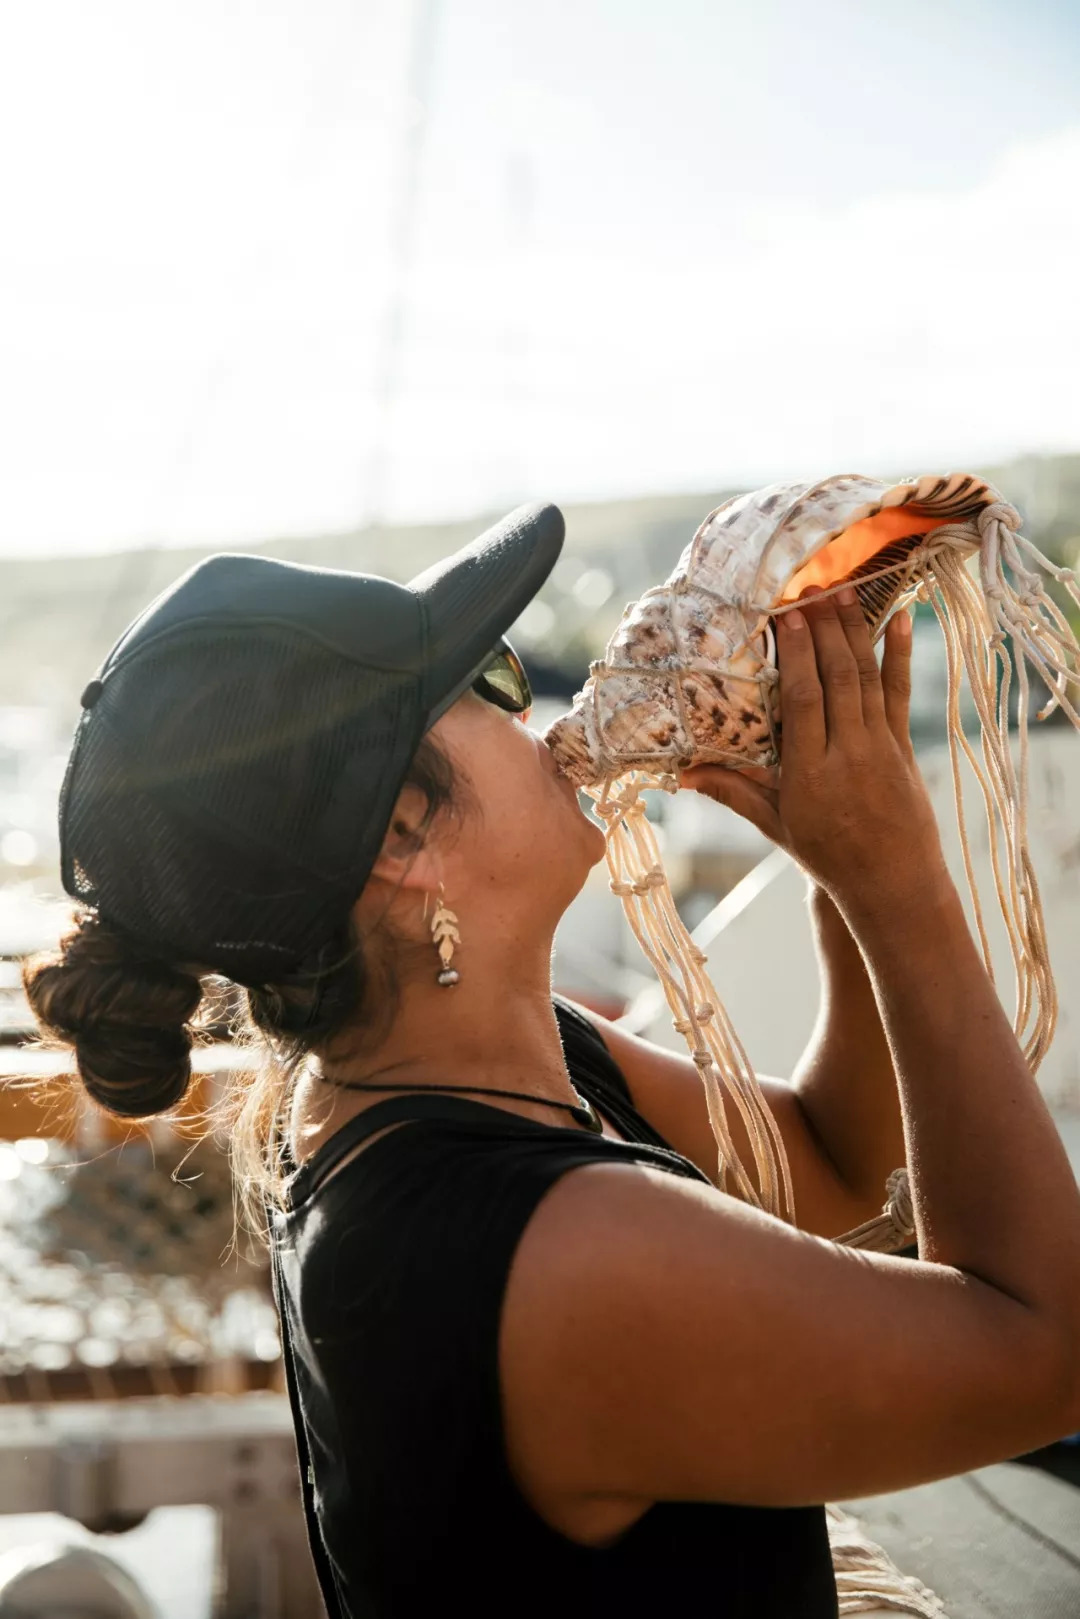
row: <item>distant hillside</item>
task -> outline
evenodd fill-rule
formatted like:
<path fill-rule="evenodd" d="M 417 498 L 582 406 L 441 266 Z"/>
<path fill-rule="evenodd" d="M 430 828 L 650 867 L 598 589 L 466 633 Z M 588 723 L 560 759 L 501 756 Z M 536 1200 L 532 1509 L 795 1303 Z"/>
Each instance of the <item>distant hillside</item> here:
<path fill-rule="evenodd" d="M 219 546 L 188 550 L 147 550 L 59 560 L 13 560 L 0 563 L 0 702 L 74 706 L 79 691 L 122 630 L 150 600 L 195 562 Z M 536 640 L 550 643 L 552 652 L 578 665 L 599 648 L 626 601 L 665 576 L 704 515 L 734 490 L 567 505 L 566 565 L 543 595 L 556 611 L 550 629 Z M 406 579 L 474 536 L 493 519 L 491 515 L 454 523 L 367 529 L 356 532 L 269 541 L 249 549 L 306 563 L 371 572 Z M 1080 540 L 1080 456 L 1028 457 L 988 471 L 991 479 L 1023 510 L 1031 537 L 1056 553 L 1072 550 Z M 585 567 L 601 571 L 600 583 L 577 599 L 573 582 Z M 611 582 L 606 601 L 596 602 L 604 591 L 603 573 Z"/>
<path fill-rule="evenodd" d="M 0 703 L 72 702 L 124 628 L 153 598 L 196 562 L 221 546 L 195 549 L 144 550 L 74 558 L 0 561 Z M 703 516 L 730 491 L 564 507 L 569 528 L 565 556 L 580 558 L 583 565 L 602 565 L 617 584 L 618 608 L 640 588 L 663 577 Z M 309 564 L 374 573 L 405 580 L 468 541 L 497 518 L 495 513 L 453 523 L 368 529 L 355 532 L 271 541 L 244 549 Z M 595 610 L 580 616 L 592 624 Z"/>

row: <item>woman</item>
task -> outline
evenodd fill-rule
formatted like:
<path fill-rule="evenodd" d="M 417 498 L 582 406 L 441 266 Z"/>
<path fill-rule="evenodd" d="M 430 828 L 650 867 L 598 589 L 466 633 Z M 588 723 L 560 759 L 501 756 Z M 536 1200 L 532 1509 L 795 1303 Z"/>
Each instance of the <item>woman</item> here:
<path fill-rule="evenodd" d="M 233 1150 L 252 1206 L 266 1205 L 312 1547 L 330 1614 L 390 1616 L 710 1613 L 812 1619 L 837 1612 L 821 1502 L 910 1485 L 1009 1456 L 1080 1427 L 1080 1206 L 1068 1162 L 970 938 L 907 737 L 909 631 L 902 615 L 890 627 L 880 674 L 857 603 L 823 598 L 778 624 L 785 737 L 778 789 L 712 769 L 686 779 L 764 825 L 809 873 L 827 993 L 815 1040 L 791 1086 L 765 1080 L 793 1168 L 799 1231 L 718 1192 L 712 1137 L 694 1067 L 551 995 L 550 954 L 557 922 L 603 853 L 603 839 L 526 725 L 528 684 L 502 637 L 551 569 L 563 539 L 559 512 L 526 508 L 409 586 L 248 558 L 212 558 L 137 620 L 88 689 L 61 805 L 64 882 L 88 907 L 57 958 L 32 966 L 27 987 L 42 1025 L 73 1042 L 89 1094 L 118 1114 L 143 1117 L 175 1106 L 189 1081 L 190 1024 L 214 976 L 240 983 L 276 1057 L 239 1098 Z M 907 1150 L 921 1255 L 916 1262 L 840 1249 L 826 1240 L 878 1211 L 885 1176 Z"/>

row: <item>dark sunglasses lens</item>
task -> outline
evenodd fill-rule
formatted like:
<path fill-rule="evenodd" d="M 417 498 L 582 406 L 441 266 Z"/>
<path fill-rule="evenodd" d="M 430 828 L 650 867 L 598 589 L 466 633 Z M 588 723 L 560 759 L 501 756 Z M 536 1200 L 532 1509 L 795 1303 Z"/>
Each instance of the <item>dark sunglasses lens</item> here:
<path fill-rule="evenodd" d="M 478 694 L 509 712 L 520 713 L 527 711 L 532 706 L 532 694 L 527 675 L 523 666 L 517 656 L 509 646 L 504 645 L 497 652 L 490 663 L 478 677 L 475 686 Z"/>

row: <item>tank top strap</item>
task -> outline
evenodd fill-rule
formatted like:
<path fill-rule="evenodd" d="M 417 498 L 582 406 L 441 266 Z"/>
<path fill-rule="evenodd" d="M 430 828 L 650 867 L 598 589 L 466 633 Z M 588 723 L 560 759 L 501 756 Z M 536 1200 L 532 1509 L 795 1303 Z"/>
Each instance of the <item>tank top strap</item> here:
<path fill-rule="evenodd" d="M 390 1126 L 411 1121 L 440 1119 L 475 1124 L 490 1120 L 493 1110 L 490 1104 L 452 1096 L 407 1094 L 377 1102 L 342 1125 L 294 1175 L 290 1184 L 290 1202 L 295 1203 L 314 1195 L 332 1171 L 344 1157 L 368 1139 Z M 514 1122 L 517 1116 L 499 1108 L 499 1123 Z"/>

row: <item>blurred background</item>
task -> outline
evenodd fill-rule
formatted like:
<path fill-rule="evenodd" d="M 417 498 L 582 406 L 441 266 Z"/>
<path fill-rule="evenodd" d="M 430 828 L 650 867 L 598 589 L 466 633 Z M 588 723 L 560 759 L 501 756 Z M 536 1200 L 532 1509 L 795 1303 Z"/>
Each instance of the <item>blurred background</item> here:
<path fill-rule="evenodd" d="M 738 489 L 853 470 L 892 478 L 962 468 L 991 476 L 1053 559 L 1074 565 L 1080 549 L 1080 13 L 1070 0 L 754 0 L 548 0 L 542 8 L 511 0 L 107 0 L 40 0 L 0 24 L 0 138 L 6 153 L 0 327 L 0 1077 L 52 1072 L 60 1083 L 50 1112 L 10 1083 L 0 1094 L 0 1315 L 0 1379 L 19 1420 L 87 1400 L 147 1416 L 155 1398 L 236 1413 L 240 1392 L 272 1402 L 233 1448 L 283 1445 L 273 1317 L 257 1262 L 221 1278 L 229 1190 L 209 1143 L 197 1178 L 180 1168 L 192 1145 L 169 1130 L 120 1137 L 71 1105 L 62 1058 L 30 1049 L 18 963 L 57 935 L 66 913 L 57 873 L 56 799 L 81 690 L 126 624 L 184 569 L 209 552 L 236 548 L 407 579 L 523 499 L 555 500 L 566 512 L 569 538 L 553 577 L 512 633 L 536 680 L 538 727 L 566 707 L 629 599 L 666 577 L 707 511 Z M 816 983 L 797 877 L 743 823 L 690 794 L 659 807 L 665 858 L 683 915 L 709 949 L 713 975 L 759 1068 L 789 1070 L 814 1020 Z M 1080 1021 L 1071 1014 L 1080 938 L 1080 743 L 1066 726 L 1046 725 L 1033 748 L 1032 830 L 1064 1012 L 1043 1082 L 1071 1142 L 1080 1116 Z M 230 1498 L 216 1546 L 162 1575 L 151 1516 L 113 1544 L 169 1619 L 237 1611 L 243 1582 L 262 1581 L 259 1613 L 309 1612 Z M 555 981 L 566 992 L 663 1040 L 671 1029 L 600 872 L 559 933 Z M 944 657 L 935 624 L 916 622 L 914 728 L 942 824 L 953 817 L 944 739 Z M 139 1519 L 154 1489 L 123 1506 L 67 1512 L 84 1527 Z M 30 1520 L 0 1516 L 0 1546 L 25 1543 Z M 9 1514 L 49 1495 L 31 1484 L 0 1503 Z M 206 1096 L 228 1064 L 206 1057 Z"/>

